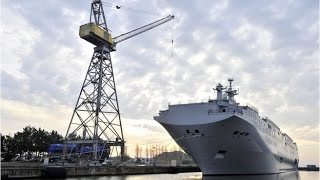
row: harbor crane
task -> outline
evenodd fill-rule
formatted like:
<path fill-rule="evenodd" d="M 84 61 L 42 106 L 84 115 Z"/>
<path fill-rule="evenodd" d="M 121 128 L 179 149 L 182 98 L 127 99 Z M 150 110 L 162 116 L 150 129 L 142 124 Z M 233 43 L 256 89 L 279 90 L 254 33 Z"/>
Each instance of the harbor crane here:
<path fill-rule="evenodd" d="M 81 26 L 79 32 L 80 37 L 95 45 L 93 54 L 78 98 L 65 136 L 64 147 L 63 151 L 64 155 L 63 157 L 70 156 L 77 154 L 77 157 L 82 156 L 92 161 L 97 161 L 103 158 L 108 158 L 114 152 L 123 160 L 125 148 L 125 143 L 121 121 L 119 106 L 110 52 L 115 51 L 117 44 L 163 24 L 173 19 L 173 14 L 146 25 L 126 33 L 120 35 L 113 38 L 109 32 L 101 0 L 92 0 L 91 7 L 90 22 Z"/>

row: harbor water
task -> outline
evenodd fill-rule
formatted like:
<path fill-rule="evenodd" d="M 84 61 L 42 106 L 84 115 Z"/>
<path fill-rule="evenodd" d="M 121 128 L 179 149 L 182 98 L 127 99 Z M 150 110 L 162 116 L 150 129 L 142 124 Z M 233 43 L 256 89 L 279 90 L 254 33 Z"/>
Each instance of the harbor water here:
<path fill-rule="evenodd" d="M 238 176 L 204 176 L 204 178 L 200 172 L 194 173 L 189 173 L 169 174 L 159 174 L 141 175 L 137 175 L 115 176 L 104 176 L 86 177 L 82 177 L 66 178 L 66 180 L 318 180 L 319 178 L 319 172 L 317 172 L 299 171 L 301 172 L 292 172 L 279 174 L 263 175 Z"/>

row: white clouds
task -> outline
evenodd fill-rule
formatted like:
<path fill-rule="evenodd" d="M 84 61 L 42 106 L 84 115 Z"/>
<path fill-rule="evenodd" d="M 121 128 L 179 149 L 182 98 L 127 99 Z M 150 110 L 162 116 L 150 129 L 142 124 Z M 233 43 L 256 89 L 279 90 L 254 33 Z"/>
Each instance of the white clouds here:
<path fill-rule="evenodd" d="M 263 28 L 256 25 L 250 24 L 247 20 L 243 20 L 240 26 L 233 31 L 232 34 L 233 37 L 241 41 L 251 48 L 257 51 L 262 53 L 267 56 L 271 55 L 270 49 L 271 47 L 272 40 L 273 38 L 271 33 L 267 30 Z"/>
<path fill-rule="evenodd" d="M 125 140 L 127 141 L 126 145 L 128 149 L 129 153 L 134 154 L 135 150 L 136 144 L 139 144 L 139 146 L 144 148 L 153 146 L 157 145 L 165 146 L 163 145 L 169 146 L 173 146 L 173 145 L 177 146 L 170 136 L 163 127 L 159 124 L 151 120 L 141 119 L 122 119 L 123 123 L 124 135 L 126 139 Z"/>
<path fill-rule="evenodd" d="M 189 58 L 188 61 L 191 65 L 195 65 L 204 61 L 204 60 L 207 56 L 205 53 L 201 52 L 197 53 L 196 53 Z"/>
<path fill-rule="evenodd" d="M 21 65 L 23 60 L 30 55 L 30 53 L 34 50 L 34 46 L 41 37 L 41 32 L 33 27 L 18 13 L 17 9 L 10 9 L 12 10 L 6 8 L 5 4 L 3 4 L 2 11 L 1 22 L 2 20 L 1 33 L 1 47 L 7 47 L 2 49 L 1 57 L 2 61 L 1 66 L 1 70 L 9 73 L 16 76 L 16 77 L 25 79 L 26 77 L 21 69 Z M 5 17 L 2 16 L 5 14 Z"/>
<path fill-rule="evenodd" d="M 202 39 L 200 39 L 201 35 L 200 37 L 201 32 L 198 30 L 192 32 L 192 36 L 194 41 L 198 41 Z"/>
<path fill-rule="evenodd" d="M 300 162 L 302 167 L 308 164 L 317 164 L 319 159 L 319 134 L 320 130 L 319 126 L 314 126 L 316 127 L 309 125 L 297 126 L 291 123 L 290 122 L 283 130 L 286 132 L 295 140 L 298 146 L 299 152 L 299 156 L 301 160 Z"/>
<path fill-rule="evenodd" d="M 198 101 L 214 96 L 211 88 L 218 82 L 226 83 L 227 77 L 234 77 L 236 86 L 240 87 L 240 94 L 236 99 L 242 103 L 247 102 L 259 108 L 261 115 L 268 115 L 282 128 L 292 125 L 288 131 L 301 126 L 309 126 L 308 130 L 313 135 L 296 137 L 302 144 L 314 136 L 319 119 L 319 21 L 317 1 L 251 1 L 247 3 L 236 1 L 190 1 L 186 2 L 161 0 L 149 2 L 138 0 L 134 2 L 123 2 L 129 7 L 140 7 L 137 9 L 157 10 L 162 13 L 174 12 L 175 20 L 118 45 L 117 51 L 112 53 L 112 58 L 118 94 L 120 110 L 124 119 L 125 134 L 127 141 L 133 144 L 142 139 L 148 142 L 169 137 L 162 127 L 152 120 L 152 116 L 170 102 Z M 45 128 L 66 130 L 67 125 L 56 125 L 54 120 L 60 117 L 56 114 L 63 114 L 59 124 L 69 124 L 69 111 L 72 111 L 93 51 L 93 46 L 78 37 L 79 25 L 89 22 L 89 2 L 73 0 L 67 1 L 50 0 L 46 1 L 31 0 L 27 3 L 17 2 L 15 7 L 9 5 L 9 1 L 2 2 L 2 25 L 1 33 L 2 65 L 1 69 L 2 103 L 2 130 L 13 132 L 22 128 L 10 126 L 10 122 L 14 121 L 24 126 L 23 115 L 13 109 L 27 109 L 28 122 Z M 109 8 L 105 8 L 109 28 L 115 36 L 156 20 L 157 17 L 144 16 Z M 173 49 L 174 54 L 171 58 L 172 49 L 171 36 L 174 40 Z M 299 150 L 305 154 L 303 144 Z M 140 134 L 131 133 L 138 130 Z M 47 117 L 51 121 L 43 121 Z"/>
<path fill-rule="evenodd" d="M 219 0 L 221 1 L 216 1 L 210 9 L 209 14 L 209 16 L 210 20 L 215 21 L 219 19 L 219 16 L 221 16 L 224 9 L 226 9 L 229 3 L 229 1 L 225 0 Z"/>
<path fill-rule="evenodd" d="M 71 111 L 66 108 L 67 107 L 62 105 L 58 106 L 47 107 L 45 106 L 36 106 L 29 103 L 25 103 L 20 101 L 1 99 L 1 113 L 2 123 L 1 132 L 5 134 L 9 133 L 9 132 L 13 133 L 29 125 L 43 128 L 49 130 L 57 130 L 58 132 L 63 134 L 66 130 L 65 127 L 67 127 L 69 119 L 70 119 Z"/>
<path fill-rule="evenodd" d="M 75 17 L 76 13 L 70 9 L 68 8 L 63 7 L 62 10 L 62 15 L 64 16 L 68 16 Z"/>

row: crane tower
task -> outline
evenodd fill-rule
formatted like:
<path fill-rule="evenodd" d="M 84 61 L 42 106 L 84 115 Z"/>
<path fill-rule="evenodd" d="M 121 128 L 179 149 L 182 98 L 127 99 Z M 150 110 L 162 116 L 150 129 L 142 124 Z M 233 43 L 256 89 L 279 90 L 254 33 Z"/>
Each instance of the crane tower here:
<path fill-rule="evenodd" d="M 144 26 L 129 32 L 113 38 L 109 32 L 101 0 L 92 0 L 91 7 L 90 22 L 81 26 L 79 33 L 80 37 L 95 45 L 94 51 L 82 87 L 67 130 L 65 138 L 64 155 L 68 152 L 70 157 L 72 151 L 68 149 L 68 144 L 76 145 L 78 148 L 77 154 L 82 154 L 91 160 L 100 160 L 102 157 L 107 158 L 114 152 L 123 159 L 124 155 L 124 146 L 125 142 L 123 132 L 116 88 L 114 75 L 110 53 L 116 50 L 116 44 L 156 27 L 173 19 L 175 17 L 170 15 L 166 17 Z"/>

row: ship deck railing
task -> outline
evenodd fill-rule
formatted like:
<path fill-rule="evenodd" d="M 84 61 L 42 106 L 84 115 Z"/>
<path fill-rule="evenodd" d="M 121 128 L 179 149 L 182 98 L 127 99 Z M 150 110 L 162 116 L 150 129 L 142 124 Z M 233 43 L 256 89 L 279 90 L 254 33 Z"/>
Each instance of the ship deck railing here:
<path fill-rule="evenodd" d="M 208 99 L 203 99 L 200 101 L 191 100 L 187 101 L 180 101 L 177 103 L 170 103 L 169 101 L 168 106 L 174 106 L 185 105 L 200 104 L 208 103 Z"/>
<path fill-rule="evenodd" d="M 245 107 L 249 108 L 254 111 L 258 114 L 259 114 L 259 110 L 255 107 L 254 106 L 249 104 L 248 102 L 244 107 Z"/>

